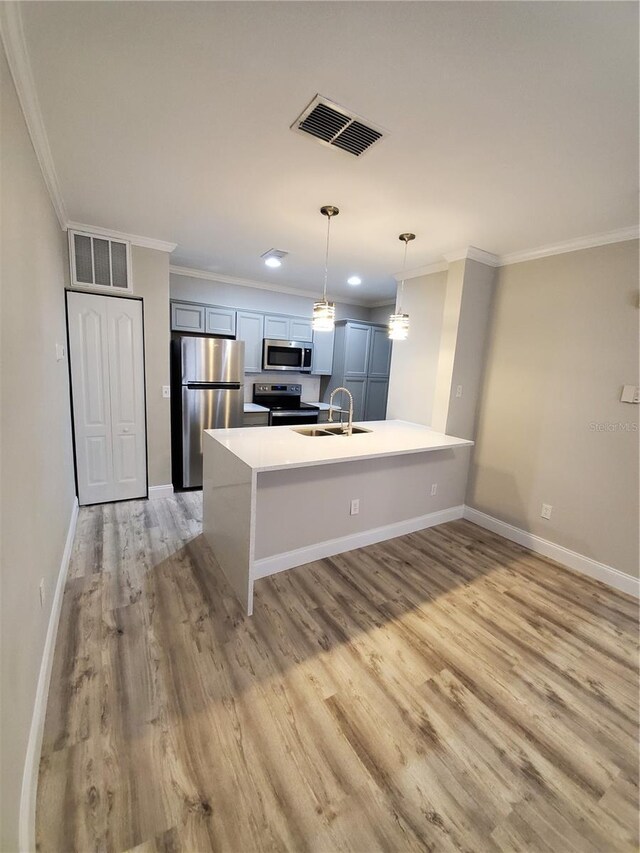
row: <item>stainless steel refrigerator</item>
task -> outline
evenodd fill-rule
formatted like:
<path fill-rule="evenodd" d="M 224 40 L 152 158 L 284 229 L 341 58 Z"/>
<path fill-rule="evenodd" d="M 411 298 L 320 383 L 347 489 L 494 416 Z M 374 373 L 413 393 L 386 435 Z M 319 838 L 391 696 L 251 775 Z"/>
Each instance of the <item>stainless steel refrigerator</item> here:
<path fill-rule="evenodd" d="M 174 439 L 173 444 L 174 460 L 180 464 L 174 466 L 174 486 L 181 488 L 201 487 L 203 482 L 203 430 L 242 426 L 244 403 L 244 342 L 225 339 L 184 336 L 173 341 L 174 353 L 174 402 L 180 405 L 174 409 L 173 427 Z"/>

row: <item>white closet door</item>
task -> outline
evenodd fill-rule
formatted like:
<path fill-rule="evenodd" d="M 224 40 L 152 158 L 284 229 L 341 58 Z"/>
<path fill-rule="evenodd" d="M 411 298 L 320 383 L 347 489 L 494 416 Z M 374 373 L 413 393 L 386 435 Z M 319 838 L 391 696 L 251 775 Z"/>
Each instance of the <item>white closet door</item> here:
<path fill-rule="evenodd" d="M 144 403 L 144 380 L 142 310 L 141 301 L 71 291 L 68 295 L 68 315 L 78 493 L 80 505 L 147 496 Z"/>
<path fill-rule="evenodd" d="M 113 469 L 114 499 L 145 497 L 147 493 L 145 415 L 142 304 L 139 300 L 120 298 L 106 298 L 109 342 L 109 363 Z"/>

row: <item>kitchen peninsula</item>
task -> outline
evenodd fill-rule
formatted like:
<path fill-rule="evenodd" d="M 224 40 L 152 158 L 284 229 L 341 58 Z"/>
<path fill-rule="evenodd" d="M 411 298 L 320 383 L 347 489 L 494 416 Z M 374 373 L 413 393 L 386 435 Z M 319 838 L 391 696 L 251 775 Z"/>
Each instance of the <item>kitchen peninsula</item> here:
<path fill-rule="evenodd" d="M 229 582 L 249 615 L 253 612 L 253 581 L 289 568 L 461 517 L 471 441 L 438 433 L 425 426 L 396 420 L 367 422 L 353 426 L 368 430 L 352 435 L 307 435 L 287 426 L 277 427 L 206 430 L 203 444 L 204 458 L 203 512 L 204 534 Z"/>

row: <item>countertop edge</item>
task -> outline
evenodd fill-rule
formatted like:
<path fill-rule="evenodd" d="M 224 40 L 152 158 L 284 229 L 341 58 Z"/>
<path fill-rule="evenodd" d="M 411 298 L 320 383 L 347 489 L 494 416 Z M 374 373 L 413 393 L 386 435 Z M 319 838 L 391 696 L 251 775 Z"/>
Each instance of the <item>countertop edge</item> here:
<path fill-rule="evenodd" d="M 448 442 L 429 447 L 419 447 L 403 448 L 395 450 L 374 451 L 360 455 L 347 455 L 334 458 L 293 461 L 271 465 L 265 465 L 255 466 L 226 446 L 223 440 L 214 435 L 215 430 L 204 430 L 208 435 L 232 453 L 252 471 L 256 473 L 303 468 L 354 462 L 365 460 L 415 454 L 419 454 L 473 446 L 475 441 L 449 436 L 447 438 L 455 438 L 455 442 Z M 335 440 L 348 440 L 338 438 Z"/>

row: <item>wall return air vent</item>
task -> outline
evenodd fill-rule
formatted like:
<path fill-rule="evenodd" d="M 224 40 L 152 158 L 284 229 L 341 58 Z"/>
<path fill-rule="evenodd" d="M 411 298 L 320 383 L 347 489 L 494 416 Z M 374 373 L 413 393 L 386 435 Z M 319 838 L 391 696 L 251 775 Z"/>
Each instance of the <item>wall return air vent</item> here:
<path fill-rule="evenodd" d="M 310 136 L 320 143 L 358 157 L 384 137 L 388 135 L 387 132 L 368 121 L 322 96 L 317 95 L 291 126 L 292 131 Z"/>
<path fill-rule="evenodd" d="M 132 291 L 130 242 L 97 234 L 68 229 L 69 243 L 70 273 L 71 286 L 104 289 L 115 291 Z"/>

